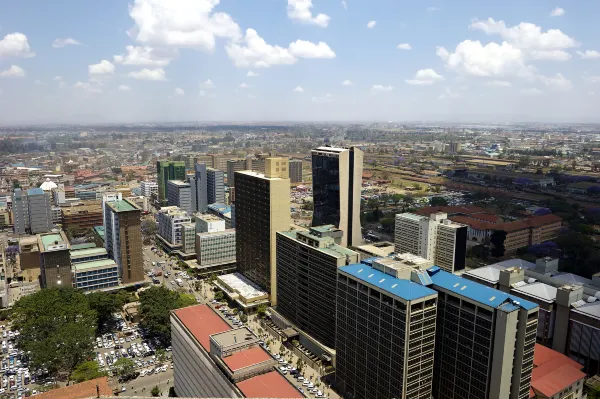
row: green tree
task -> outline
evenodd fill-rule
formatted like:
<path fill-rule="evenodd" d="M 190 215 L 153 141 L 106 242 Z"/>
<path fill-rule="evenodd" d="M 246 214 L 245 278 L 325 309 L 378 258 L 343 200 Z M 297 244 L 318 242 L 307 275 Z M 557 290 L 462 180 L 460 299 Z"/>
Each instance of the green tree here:
<path fill-rule="evenodd" d="M 31 295 L 23 297 L 13 306 L 11 318 L 13 323 L 13 328 L 20 330 L 19 348 L 29 353 L 31 364 L 34 368 L 47 367 L 50 373 L 66 373 L 70 375 L 78 364 L 90 357 L 94 344 L 93 338 L 96 332 L 97 313 L 90 308 L 85 294 L 72 288 L 51 288 L 42 290 Z"/>
<path fill-rule="evenodd" d="M 443 197 L 441 197 L 435 196 L 437 197 L 432 197 L 430 200 L 430 205 L 433 206 L 446 206 L 448 205 L 448 201 Z"/>
<path fill-rule="evenodd" d="M 214 299 L 218 301 L 222 301 L 224 298 L 224 293 L 220 290 L 218 290 L 214 295 Z"/>
<path fill-rule="evenodd" d="M 248 319 L 248 317 L 245 313 L 241 313 L 239 317 L 241 322 L 246 323 L 247 323 Z"/>
<path fill-rule="evenodd" d="M 405 195 L 402 201 L 405 208 L 412 207 L 410 206 L 414 205 L 414 198 L 412 195 L 408 194 L 406 195 Z"/>
<path fill-rule="evenodd" d="M 194 295 L 185 293 L 181 293 L 177 301 L 176 308 L 181 308 L 194 305 L 198 303 Z"/>
<path fill-rule="evenodd" d="M 119 379 L 123 380 L 127 380 L 133 377 L 135 372 L 135 365 L 134 361 L 129 358 L 121 357 L 113 364 L 113 368 L 115 373 Z"/>
<path fill-rule="evenodd" d="M 257 307 L 257 312 L 258 316 L 262 318 L 263 317 L 265 316 L 267 309 L 267 308 L 266 304 L 262 304 Z"/>
<path fill-rule="evenodd" d="M 159 363 L 163 363 L 167 358 L 167 354 L 166 350 L 162 348 L 158 348 L 155 352 L 155 354 L 156 358 Z"/>
<path fill-rule="evenodd" d="M 413 185 L 414 189 L 419 191 L 422 190 L 422 185 L 418 183 L 413 183 Z"/>
<path fill-rule="evenodd" d="M 104 292 L 94 292 L 87 295 L 88 302 L 91 309 L 97 312 L 97 324 L 98 328 L 102 329 L 110 324 L 113 319 L 113 314 L 120 309 L 118 304 L 116 295 Z"/>
<path fill-rule="evenodd" d="M 161 393 L 161 392 L 158 386 L 154 386 L 151 391 L 151 392 L 152 397 L 159 397 Z"/>
<path fill-rule="evenodd" d="M 382 225 L 384 231 L 390 234 L 393 234 L 395 226 L 395 218 L 383 218 L 379 221 Z"/>
<path fill-rule="evenodd" d="M 587 398 L 590 399 L 600 399 L 600 387 L 595 387 L 589 392 Z"/>
<path fill-rule="evenodd" d="M 119 309 L 121 309 L 124 305 L 128 303 L 134 302 L 138 299 L 135 296 L 135 294 L 130 292 L 126 290 L 119 290 L 115 295 L 116 302 Z"/>
<path fill-rule="evenodd" d="M 106 375 L 106 373 L 99 370 L 99 364 L 95 361 L 87 361 L 80 364 L 76 367 L 71 375 L 70 379 L 75 381 L 75 382 L 79 383 L 101 377 Z"/>

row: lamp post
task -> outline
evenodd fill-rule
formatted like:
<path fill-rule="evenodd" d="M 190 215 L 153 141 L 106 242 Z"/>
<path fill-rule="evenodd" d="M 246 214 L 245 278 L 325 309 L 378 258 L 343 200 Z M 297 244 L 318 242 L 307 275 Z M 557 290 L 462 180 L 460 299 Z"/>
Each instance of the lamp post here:
<path fill-rule="evenodd" d="M 61 285 L 62 283 L 60 276 L 60 267 L 57 263 L 56 267 L 57 269 L 57 285 Z"/>

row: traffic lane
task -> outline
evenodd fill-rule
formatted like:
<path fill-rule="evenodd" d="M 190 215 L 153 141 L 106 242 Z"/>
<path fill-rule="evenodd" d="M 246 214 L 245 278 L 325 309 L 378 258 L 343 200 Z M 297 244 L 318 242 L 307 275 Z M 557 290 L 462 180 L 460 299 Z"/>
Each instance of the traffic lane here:
<path fill-rule="evenodd" d="M 162 372 L 158 374 L 154 374 L 142 377 L 141 376 L 133 380 L 121 385 L 126 387 L 126 391 L 121 393 L 120 396 L 151 396 L 150 392 L 154 386 L 158 386 L 161 391 L 162 396 L 167 396 L 168 394 L 169 387 L 173 386 L 173 370 L 169 366 L 166 372 Z"/>

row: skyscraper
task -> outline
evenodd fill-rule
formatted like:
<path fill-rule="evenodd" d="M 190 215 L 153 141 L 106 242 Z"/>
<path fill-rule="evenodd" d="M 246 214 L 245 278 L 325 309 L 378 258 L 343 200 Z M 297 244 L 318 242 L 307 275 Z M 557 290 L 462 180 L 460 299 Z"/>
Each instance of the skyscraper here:
<path fill-rule="evenodd" d="M 53 228 L 52 217 L 52 201 L 49 193 L 45 193 L 42 189 L 38 188 L 28 189 L 26 192 L 17 187 L 13 194 L 13 210 L 14 232 L 18 234 L 36 234 L 48 232 Z"/>
<path fill-rule="evenodd" d="M 342 241 L 343 246 L 360 245 L 362 240 L 360 217 L 360 209 L 363 163 L 363 152 L 356 147 L 344 148 L 320 147 L 312 151 L 313 196 L 314 208 L 312 226 L 318 226 L 332 224 L 345 232 Z"/>
<path fill-rule="evenodd" d="M 64 232 L 61 231 L 57 233 L 50 233 L 40 234 L 37 236 L 38 246 L 40 253 L 40 268 L 41 288 L 72 287 L 72 277 L 70 251 L 70 244 Z"/>
<path fill-rule="evenodd" d="M 249 279 L 269 291 L 272 305 L 276 303 L 276 231 L 288 231 L 291 223 L 290 210 L 290 184 L 288 176 L 288 158 L 267 158 L 266 163 L 265 174 L 248 171 L 235 172 L 236 192 L 236 252 L 238 256 L 238 270 Z"/>
<path fill-rule="evenodd" d="M 105 211 L 104 215 L 105 241 L 105 246 L 110 257 L 117 263 L 122 283 L 125 284 L 142 281 L 144 280 L 143 260 L 142 253 L 141 222 L 141 210 L 134 204 L 126 200 L 117 200 L 115 201 L 109 201 L 104 203 Z"/>
<path fill-rule="evenodd" d="M 185 163 L 182 161 L 157 161 L 157 172 L 158 196 L 162 206 L 167 203 L 167 182 L 171 180 L 185 180 L 186 176 L 185 167 Z"/>
<path fill-rule="evenodd" d="M 216 203 L 225 204 L 224 176 L 224 171 L 213 168 L 206 168 L 207 176 L 207 200 L 209 205 Z"/>
<path fill-rule="evenodd" d="M 172 180 L 167 183 L 167 206 L 176 206 L 190 214 L 193 212 L 192 203 L 192 192 L 190 183 L 184 181 L 176 180 Z"/>
<path fill-rule="evenodd" d="M 302 172 L 303 162 L 301 159 L 293 159 L 289 161 L 290 169 L 290 179 L 291 183 L 301 183 L 303 180 Z"/>
<path fill-rule="evenodd" d="M 189 182 L 191 187 L 192 203 L 192 207 L 193 211 L 203 213 L 207 211 L 208 202 L 207 195 L 207 169 L 205 164 L 194 164 L 194 176 L 190 177 Z"/>

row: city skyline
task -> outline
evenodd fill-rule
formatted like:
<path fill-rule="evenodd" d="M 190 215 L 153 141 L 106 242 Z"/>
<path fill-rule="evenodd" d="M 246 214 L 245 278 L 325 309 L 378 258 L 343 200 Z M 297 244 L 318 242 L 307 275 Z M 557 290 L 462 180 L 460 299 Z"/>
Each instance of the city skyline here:
<path fill-rule="evenodd" d="M 587 3 L 561 4 L 547 3 L 525 4 L 514 1 L 497 5 L 467 1 L 455 6 L 442 1 L 400 3 L 389 2 L 294 0 L 257 3 L 237 3 L 217 0 L 183 1 L 134 0 L 128 4 L 111 0 L 97 7 L 64 0 L 50 4 L 36 4 L 26 1 L 1 7 L 0 30 L 0 119 L 7 124 L 30 123 L 93 123 L 171 121 L 282 121 L 497 121 L 597 122 L 600 41 L 592 28 L 600 5 Z M 52 24 L 39 24 L 39 19 L 52 16 Z"/>

